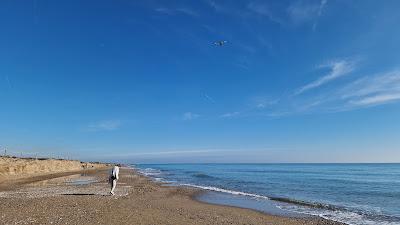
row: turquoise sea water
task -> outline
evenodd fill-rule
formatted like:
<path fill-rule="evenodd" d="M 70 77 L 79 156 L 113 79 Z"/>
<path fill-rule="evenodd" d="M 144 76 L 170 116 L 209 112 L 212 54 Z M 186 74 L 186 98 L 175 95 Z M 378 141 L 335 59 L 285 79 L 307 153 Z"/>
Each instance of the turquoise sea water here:
<path fill-rule="evenodd" d="M 294 213 L 317 215 L 330 219 L 356 225 L 377 224 L 400 224 L 400 164 L 147 164 L 145 165 L 134 165 L 144 174 L 158 180 L 172 182 L 177 185 L 184 185 L 196 187 L 211 191 L 202 199 L 210 202 L 258 209 L 262 211 L 271 212 L 271 204 L 278 210 Z"/>

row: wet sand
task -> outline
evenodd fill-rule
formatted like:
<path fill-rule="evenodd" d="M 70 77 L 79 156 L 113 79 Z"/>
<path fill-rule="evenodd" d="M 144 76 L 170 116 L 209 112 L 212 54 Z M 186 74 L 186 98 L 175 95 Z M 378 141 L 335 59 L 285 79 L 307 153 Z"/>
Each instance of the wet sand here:
<path fill-rule="evenodd" d="M 152 181 L 128 169 L 121 169 L 120 179 L 114 196 L 109 196 L 109 186 L 107 182 L 107 170 L 100 169 L 85 173 L 83 177 L 78 173 L 68 173 L 44 176 L 11 182 L 0 185 L 0 224 L 144 224 L 148 225 L 161 224 L 181 225 L 196 224 L 253 224 L 298 225 L 304 224 L 321 225 L 338 225 L 339 223 L 315 217 L 309 218 L 289 218 L 274 216 L 251 210 L 233 207 L 208 204 L 194 200 L 194 196 L 201 191 L 193 189 L 176 187 L 166 187 Z"/>

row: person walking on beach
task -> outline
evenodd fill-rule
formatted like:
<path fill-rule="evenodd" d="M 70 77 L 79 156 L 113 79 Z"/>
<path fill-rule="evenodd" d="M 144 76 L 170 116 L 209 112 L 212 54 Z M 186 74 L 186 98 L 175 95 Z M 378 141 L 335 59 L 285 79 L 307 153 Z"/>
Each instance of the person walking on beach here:
<path fill-rule="evenodd" d="M 111 184 L 111 189 L 110 194 L 113 195 L 114 195 L 114 191 L 116 187 L 117 181 L 119 178 L 119 169 L 118 165 L 115 165 L 112 169 L 110 175 L 109 180 L 110 186 Z"/>

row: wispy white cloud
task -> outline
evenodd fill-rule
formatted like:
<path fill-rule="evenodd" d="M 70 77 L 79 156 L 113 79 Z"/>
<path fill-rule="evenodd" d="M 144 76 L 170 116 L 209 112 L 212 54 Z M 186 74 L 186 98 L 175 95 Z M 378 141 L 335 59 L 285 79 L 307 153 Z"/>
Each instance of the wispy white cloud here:
<path fill-rule="evenodd" d="M 278 103 L 280 100 L 279 98 L 275 98 L 267 97 L 258 96 L 253 98 L 252 97 L 251 103 L 255 108 L 262 109 L 269 107 Z"/>
<path fill-rule="evenodd" d="M 362 105 L 366 106 L 383 104 L 395 101 L 400 100 L 400 93 L 395 93 L 393 94 L 382 94 L 369 97 L 366 97 L 359 100 L 351 101 L 349 102 L 356 105 Z"/>
<path fill-rule="evenodd" d="M 224 152 L 229 150 L 219 149 L 200 149 L 198 150 L 173 150 L 159 151 L 139 152 L 129 153 L 121 154 L 121 156 L 150 156 L 169 155 L 184 155 L 182 154 L 189 155 L 193 155 L 205 153 L 209 153 Z M 119 156 L 118 154 L 114 154 L 111 156 Z"/>
<path fill-rule="evenodd" d="M 296 1 L 294 2 L 288 7 L 287 12 L 294 23 L 301 23 L 306 22 L 314 18 L 317 14 L 319 9 L 318 4 L 313 3 L 312 5 L 308 2 L 303 1 L 299 0 L 301 1 Z"/>
<path fill-rule="evenodd" d="M 355 65 L 354 62 L 346 60 L 340 60 L 338 61 L 333 61 L 319 66 L 319 68 L 329 68 L 329 73 L 322 77 L 302 87 L 296 91 L 295 90 L 295 95 L 298 95 L 303 93 L 304 92 L 318 87 L 350 73 L 351 72 L 355 69 Z"/>
<path fill-rule="evenodd" d="M 252 10 L 248 7 L 247 8 L 239 7 L 236 5 L 234 1 L 223 1 L 225 2 L 219 1 L 209 0 L 205 0 L 206 5 L 212 9 L 217 13 L 236 18 L 248 19 L 251 17 L 255 18 L 254 17 Z"/>
<path fill-rule="evenodd" d="M 298 96 L 294 96 L 293 101 L 298 102 L 294 107 L 293 114 L 299 113 L 332 112 L 338 112 L 349 111 L 362 108 L 366 108 L 391 103 L 400 102 L 400 70 L 391 70 L 391 71 L 379 73 L 374 75 L 363 76 L 348 83 L 320 94 L 306 97 Z"/>
<path fill-rule="evenodd" d="M 230 118 L 235 117 L 240 115 L 240 112 L 239 112 L 235 111 L 237 112 L 232 112 L 223 114 L 219 117 L 223 118 Z"/>
<path fill-rule="evenodd" d="M 211 0 L 206 0 L 208 1 L 205 1 L 209 6 L 217 12 L 226 12 L 227 9 L 215 1 Z"/>
<path fill-rule="evenodd" d="M 201 115 L 190 112 L 186 112 L 185 114 L 184 112 L 182 119 L 186 121 L 193 120 L 199 118 L 200 116 Z"/>
<path fill-rule="evenodd" d="M 215 100 L 207 94 L 205 94 L 203 95 L 206 100 L 212 103 L 215 103 Z"/>
<path fill-rule="evenodd" d="M 156 12 L 168 15 L 172 15 L 183 14 L 189 16 L 195 17 L 199 16 L 199 14 L 191 9 L 190 8 L 182 7 L 171 8 L 163 7 L 159 7 L 153 10 L 157 11 Z"/>
<path fill-rule="evenodd" d="M 318 16 L 321 16 L 323 10 L 328 1 L 329 0 L 321 0 L 320 5 L 318 12 Z"/>
<path fill-rule="evenodd" d="M 160 13 L 169 15 L 173 15 L 173 11 L 167 8 L 163 7 L 158 7 L 160 8 L 156 8 L 155 11 Z"/>
<path fill-rule="evenodd" d="M 313 30 L 316 30 L 318 23 L 318 19 L 322 14 L 323 10 L 326 5 L 328 1 L 329 0 L 321 0 L 320 5 L 318 12 L 318 17 L 315 21 L 313 25 Z"/>
<path fill-rule="evenodd" d="M 308 22 L 313 22 L 313 28 L 315 31 L 317 24 L 318 19 L 322 14 L 323 10 L 326 6 L 328 1 L 326 0 L 315 1 L 305 0 L 299 0 L 294 2 L 287 8 L 287 12 L 293 23 L 298 24 L 302 24 Z"/>
<path fill-rule="evenodd" d="M 353 64 L 347 61 L 338 61 L 331 63 L 322 65 L 322 67 L 329 67 L 330 71 L 327 75 L 308 85 L 303 87 L 297 91 L 297 95 L 283 95 L 277 99 L 265 97 L 254 97 L 250 99 L 250 109 L 247 105 L 243 110 L 224 114 L 219 116 L 221 118 L 265 117 L 272 118 L 277 118 L 295 115 L 321 113 L 331 113 L 349 111 L 363 108 L 372 107 L 384 104 L 389 104 L 400 103 L 400 69 L 397 69 L 372 75 L 364 76 L 357 74 L 358 77 L 346 83 L 341 83 L 329 89 L 324 89 L 324 91 L 309 95 L 298 95 L 306 90 L 318 87 L 323 84 L 346 74 L 354 70 Z"/>
<path fill-rule="evenodd" d="M 176 11 L 187 15 L 190 16 L 196 17 L 200 15 L 199 14 L 191 9 L 190 8 L 180 7 L 182 8 L 177 8 L 175 9 Z"/>
<path fill-rule="evenodd" d="M 275 15 L 268 5 L 264 2 L 260 2 L 252 1 L 247 5 L 247 9 L 252 12 L 256 14 L 267 18 L 271 21 L 280 24 L 284 23 L 283 22 L 280 18 Z"/>
<path fill-rule="evenodd" d="M 400 102 L 400 70 L 391 70 L 391 71 L 379 73 L 374 75 L 364 76 L 344 85 L 318 96 L 313 96 L 309 98 L 295 98 L 294 101 L 299 101 L 303 104 L 297 104 L 293 113 L 327 112 L 336 112 L 349 111 L 357 109 L 371 107 L 391 103 Z"/>
<path fill-rule="evenodd" d="M 101 131 L 111 131 L 116 130 L 120 128 L 122 124 L 122 122 L 118 120 L 104 120 L 106 121 L 101 121 L 91 124 L 88 125 L 85 130 L 88 131 L 92 132 Z"/>
<path fill-rule="evenodd" d="M 366 77 L 357 80 L 351 83 L 340 90 L 339 93 L 342 99 L 346 100 L 348 104 L 352 107 L 367 106 L 371 106 L 383 104 L 392 102 L 400 100 L 400 70 L 395 70 L 389 72 Z"/>
<path fill-rule="evenodd" d="M 220 1 L 206 0 L 205 3 L 216 12 L 219 13 L 224 14 L 238 18 L 242 18 L 246 20 L 251 19 L 258 19 L 262 18 L 263 21 L 269 21 L 286 27 L 289 24 L 293 24 L 298 25 L 312 22 L 314 31 L 315 30 L 318 20 L 323 14 L 323 12 L 329 0 L 299 0 L 292 2 L 286 7 L 282 7 L 275 4 L 271 4 L 270 2 L 258 0 L 250 0 L 245 7 L 238 7 L 228 2 L 221 3 Z"/>
<path fill-rule="evenodd" d="M 10 89 L 12 89 L 12 84 L 10 80 L 8 75 L 6 75 L 5 78 L 7 84 Z"/>

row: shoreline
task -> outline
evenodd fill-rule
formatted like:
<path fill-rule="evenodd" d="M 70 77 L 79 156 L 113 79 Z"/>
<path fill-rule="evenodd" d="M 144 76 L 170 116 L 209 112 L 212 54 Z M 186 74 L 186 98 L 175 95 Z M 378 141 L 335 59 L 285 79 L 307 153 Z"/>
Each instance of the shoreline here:
<path fill-rule="evenodd" d="M 281 211 L 281 213 L 275 213 L 275 214 L 268 210 L 264 210 L 260 208 L 244 207 L 246 206 L 225 203 L 206 200 L 202 197 L 211 194 L 229 195 L 231 198 L 236 197 L 246 198 L 250 197 L 257 198 L 261 198 L 270 202 L 280 202 L 279 200 L 275 200 L 268 197 L 239 192 L 239 194 L 234 194 L 230 192 L 232 191 L 227 190 L 221 191 L 210 189 L 205 189 L 204 187 L 193 185 L 186 185 L 184 184 L 176 185 L 172 182 L 158 180 L 153 177 L 148 176 L 138 171 L 133 167 L 127 166 L 134 171 L 134 172 L 156 184 L 161 186 L 181 188 L 185 189 L 189 189 L 194 191 L 191 197 L 193 201 L 214 205 L 224 206 L 238 208 L 243 209 L 252 210 L 269 215 L 286 217 L 293 218 L 304 218 L 319 217 L 321 216 L 301 213 L 292 212 L 278 208 L 274 211 Z M 281 201 L 281 203 L 288 203 L 290 202 Z M 276 208 L 276 204 L 272 207 Z M 333 220 L 331 221 L 340 222 Z M 322 217 L 320 218 L 327 219 Z"/>
<path fill-rule="evenodd" d="M 245 210 L 249 210 L 253 211 L 270 216 L 274 216 L 287 218 L 302 219 L 313 219 L 317 218 L 329 221 L 339 225 L 350 225 L 350 224 L 316 215 L 304 213 L 287 211 L 279 208 L 275 211 L 282 211 L 285 213 L 273 213 L 269 210 L 266 210 L 258 208 L 247 207 L 240 205 L 229 204 L 220 202 L 218 203 L 206 200 L 201 199 L 201 195 L 206 195 L 209 193 L 216 193 L 218 194 L 233 195 L 229 197 L 237 197 L 237 196 L 245 198 L 247 197 L 264 198 L 268 201 L 273 202 L 285 203 L 290 204 L 298 204 L 306 206 L 315 206 L 314 204 L 297 201 L 291 201 L 290 199 L 280 198 L 273 198 L 246 193 L 239 192 L 239 194 L 233 194 L 228 190 L 224 190 L 224 192 L 210 189 L 204 189 L 204 187 L 193 185 L 187 185 L 183 184 L 179 185 L 172 185 L 175 184 L 168 181 L 162 181 L 158 180 L 154 177 L 143 174 L 135 167 L 127 166 L 131 169 L 136 173 L 145 178 L 158 185 L 163 186 L 163 185 L 168 186 L 192 190 L 195 191 L 190 196 L 192 200 L 201 203 L 213 205 L 218 206 L 230 207 Z M 276 208 L 276 205 L 272 206 Z"/>
<path fill-rule="evenodd" d="M 121 178 L 117 185 L 116 196 L 108 196 L 109 187 L 106 181 L 108 174 L 106 169 L 93 170 L 90 174 L 71 179 L 87 179 L 95 182 L 78 185 L 66 181 L 71 177 L 54 175 L 40 178 L 46 183 L 35 186 L 39 179 L 32 183 L 27 182 L 15 185 L 13 190 L 0 191 L 0 196 L 2 203 L 0 207 L 0 219 L 6 224 L 13 224 L 17 223 L 26 224 L 77 224 L 81 223 L 94 224 L 180 224 L 259 224 L 296 225 L 315 224 L 322 225 L 340 225 L 341 223 L 314 217 L 310 218 L 292 218 L 270 215 L 250 209 L 206 203 L 195 199 L 203 191 L 198 189 L 183 187 L 169 187 L 153 181 L 132 169 L 121 168 Z"/>
<path fill-rule="evenodd" d="M 153 180 L 170 183 L 176 186 L 192 186 L 211 191 L 198 199 L 209 203 L 247 208 L 260 211 L 269 215 L 287 216 L 282 211 L 291 212 L 315 216 L 351 225 L 374 224 L 379 225 L 400 224 L 400 218 L 398 214 L 397 200 L 393 194 L 398 185 L 394 180 L 399 170 L 399 166 L 379 166 L 355 165 L 347 166 L 337 165 L 331 166 L 306 164 L 302 165 L 294 164 L 285 165 L 267 164 L 224 164 L 143 164 L 133 165 L 139 172 Z M 377 190 L 377 195 L 372 195 L 368 190 Z M 373 176 L 375 182 L 370 182 Z"/>
<path fill-rule="evenodd" d="M 269 215 L 285 217 L 290 218 L 306 218 L 319 217 L 319 216 L 302 213 L 298 213 L 292 212 L 278 208 L 274 205 L 272 207 L 272 202 L 271 205 L 267 206 L 263 205 L 263 207 L 268 207 L 267 211 L 263 208 L 251 207 L 242 206 L 245 204 L 240 204 L 228 203 L 221 201 L 215 201 L 205 199 L 204 196 L 211 195 L 215 195 L 213 194 L 219 195 L 219 194 L 228 196 L 225 198 L 238 198 L 245 199 L 248 197 L 246 196 L 230 196 L 231 194 L 224 193 L 220 193 L 212 191 L 202 190 L 202 191 L 194 196 L 193 200 L 206 203 L 209 204 L 215 205 L 219 205 L 244 209 L 252 210 Z M 270 208 L 275 207 L 277 208 L 274 210 Z M 251 201 L 251 198 L 246 200 Z M 268 200 L 266 201 L 270 201 L 272 200 Z M 338 222 L 340 221 L 336 221 L 334 222 Z M 272 212 L 275 211 L 275 213 Z"/>

